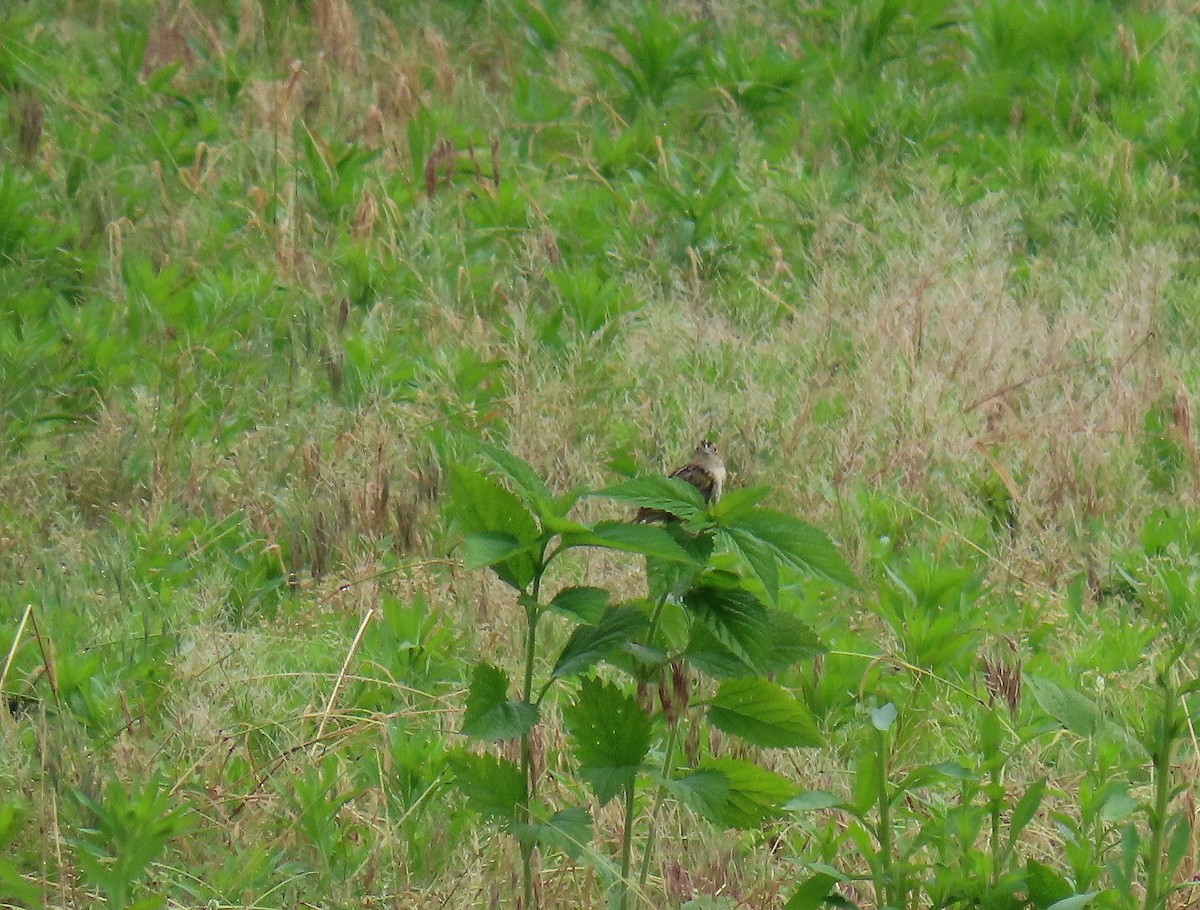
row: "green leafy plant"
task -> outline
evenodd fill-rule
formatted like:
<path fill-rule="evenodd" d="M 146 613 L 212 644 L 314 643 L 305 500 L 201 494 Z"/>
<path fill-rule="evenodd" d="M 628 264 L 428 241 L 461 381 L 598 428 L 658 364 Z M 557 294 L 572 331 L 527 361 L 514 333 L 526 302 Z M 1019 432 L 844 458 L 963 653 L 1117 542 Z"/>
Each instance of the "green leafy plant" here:
<path fill-rule="evenodd" d="M 702 32 L 702 25 L 684 23 L 663 13 L 656 7 L 647 7 L 639 17 L 628 26 L 615 27 L 609 31 L 619 50 L 589 48 L 589 56 L 597 65 L 602 76 L 620 86 L 624 93 L 627 113 L 631 115 L 644 105 L 661 108 L 675 92 L 694 78 L 700 69 L 702 55 L 699 39 Z"/>
<path fill-rule="evenodd" d="M 34 905 L 42 901 L 43 896 L 38 888 L 25 881 L 20 874 L 19 867 L 9 859 L 0 859 L 0 900 L 19 901 Z M 27 816 L 27 811 L 19 802 L 6 800 L 0 806 L 0 843 L 6 847 L 14 843 L 20 835 Z"/>
<path fill-rule="evenodd" d="M 128 790 L 115 780 L 110 781 L 103 796 L 93 798 L 77 790 L 74 797 L 85 814 L 85 822 L 68 840 L 85 881 L 105 896 L 108 906 L 122 910 L 148 910 L 165 905 L 165 897 L 158 893 L 135 899 L 132 894 L 151 863 L 159 857 L 169 842 L 188 827 L 187 811 L 175 806 L 172 796 L 155 777 L 140 785 L 135 785 Z"/>
<path fill-rule="evenodd" d="M 487 755 L 462 753 L 453 760 L 458 783 L 477 810 L 517 837 L 522 850 L 525 901 L 534 901 L 533 856 L 536 845 L 583 853 L 589 838 L 589 815 L 577 806 L 555 812 L 537 800 L 531 732 L 541 720 L 543 701 L 561 684 L 583 677 L 563 713 L 579 774 L 601 805 L 620 796 L 624 820 L 619 872 L 614 882 L 616 904 L 626 907 L 632 876 L 636 792 L 653 744 L 664 736 L 655 815 L 664 795 L 671 794 L 715 822 L 740 828 L 775 815 L 792 790 L 785 779 L 743 760 L 711 758 L 690 769 L 679 769 L 676 750 L 680 725 L 691 721 L 691 672 L 722 680 L 706 711 L 709 724 L 762 748 L 815 746 L 821 741 L 806 706 L 763 676 L 817 654 L 823 647 L 806 625 L 786 611 L 780 575 L 794 571 L 815 573 L 837 584 L 855 584 L 852 574 L 825 535 L 808 524 L 758 505 L 766 490 L 740 490 L 710 508 L 692 486 L 673 478 L 636 478 L 594 493 L 634 507 L 662 509 L 679 518 L 663 527 L 622 521 L 576 522 L 567 513 L 585 490 L 555 497 L 529 466 L 494 446 L 482 449 L 491 473 L 460 465 L 454 468 L 451 513 L 464 538 L 467 566 L 489 568 L 514 591 L 525 613 L 523 670 L 514 699 L 506 671 L 483 662 L 473 669 L 462 731 L 481 741 L 520 740 L 520 763 Z M 647 558 L 649 597 L 614 605 L 605 589 L 569 586 L 546 600 L 542 588 L 552 563 L 579 547 L 598 547 Z M 574 627 L 544 681 L 536 682 L 541 626 L 554 613 Z M 636 693 L 659 692 L 661 726 Z M 602 661 L 621 671 L 625 684 L 591 675 Z M 647 844 L 641 878 L 644 887 L 650 850 Z"/>

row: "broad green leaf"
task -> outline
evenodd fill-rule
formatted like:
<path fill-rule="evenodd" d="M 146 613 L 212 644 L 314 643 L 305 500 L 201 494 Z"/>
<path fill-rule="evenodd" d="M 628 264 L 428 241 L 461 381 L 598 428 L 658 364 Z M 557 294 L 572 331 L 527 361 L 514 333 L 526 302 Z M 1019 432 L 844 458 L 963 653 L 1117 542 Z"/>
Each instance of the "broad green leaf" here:
<path fill-rule="evenodd" d="M 614 685 L 592 678 L 585 678 L 576 699 L 563 710 L 564 721 L 574 743 L 575 756 L 580 765 L 580 774 L 592 787 L 601 805 L 605 804 L 625 788 L 633 784 L 648 751 L 652 732 L 651 723 L 632 695 L 622 691 Z"/>
<path fill-rule="evenodd" d="M 465 549 L 464 566 L 469 569 L 475 569 L 492 566 L 513 558 L 524 553 L 533 553 L 538 543 L 523 543 L 510 535 L 498 532 L 483 531 L 468 534 L 465 539 Z"/>
<path fill-rule="evenodd" d="M 724 775 L 729 784 L 729 795 L 718 822 L 728 827 L 747 829 L 758 827 L 763 821 L 780 815 L 784 804 L 795 794 L 796 786 L 785 777 L 749 762 L 731 759 L 712 759 L 702 763 L 699 770 L 717 772 Z"/>
<path fill-rule="evenodd" d="M 829 650 L 811 627 L 793 614 L 779 609 L 768 609 L 766 613 L 768 648 L 760 663 L 761 671 L 769 673 L 778 672 L 789 669 L 804 661 L 825 653 Z"/>
<path fill-rule="evenodd" d="M 518 824 L 515 831 L 522 840 L 536 842 L 546 849 L 557 850 L 576 859 L 582 858 L 587 852 L 592 836 L 592 822 L 590 814 L 582 808 L 570 808 L 555 813 L 545 821 L 531 824 Z"/>
<path fill-rule="evenodd" d="M 842 806 L 842 800 L 834 794 L 823 791 L 805 791 L 790 799 L 783 807 L 786 811 L 804 812 L 813 811 Z"/>
<path fill-rule="evenodd" d="M 563 547 L 594 546 L 635 553 L 676 563 L 696 565 L 696 558 L 677 543 L 669 533 L 662 528 L 650 525 L 607 522 L 603 522 L 594 526 L 590 531 L 564 533 L 562 537 Z"/>
<path fill-rule="evenodd" d="M 1101 809 L 1101 818 L 1106 822 L 1113 823 L 1126 820 L 1139 808 L 1139 802 L 1129 795 L 1128 791 L 1123 785 L 1109 794 L 1104 800 Z"/>
<path fill-rule="evenodd" d="M 537 513 L 541 515 L 548 511 L 553 511 L 553 495 L 539 475 L 529 464 L 507 450 L 487 443 L 479 443 L 478 450 L 499 468 L 512 482 L 522 500 Z"/>
<path fill-rule="evenodd" d="M 728 530 L 721 536 L 730 549 L 741 556 L 761 583 L 771 603 L 777 604 L 779 595 L 779 559 L 771 547 L 744 529 L 733 528 Z"/>
<path fill-rule="evenodd" d="M 448 763 L 453 772 L 456 784 L 467 798 L 469 806 L 479 814 L 506 827 L 512 825 L 517 819 L 518 808 L 524 795 L 524 783 L 520 767 L 514 763 L 491 755 L 480 755 L 464 752 L 459 752 L 449 756 Z"/>
<path fill-rule="evenodd" d="M 1119 853 L 1120 861 L 1109 863 L 1109 870 L 1116 886 L 1129 894 L 1136 876 L 1136 872 L 1141 855 L 1142 848 L 1141 839 L 1136 826 L 1132 824 L 1128 824 L 1122 827 Z"/>
<path fill-rule="evenodd" d="M 785 906 L 784 910 L 818 910 L 834 892 L 835 886 L 842 880 L 830 873 L 818 872 L 808 878 L 795 890 Z"/>
<path fill-rule="evenodd" d="M 769 645 L 768 636 L 769 626 L 766 608 L 754 595 L 738 587 L 715 582 L 712 576 L 706 576 L 705 580 L 687 591 L 682 598 L 683 605 L 723 644 L 739 659 L 756 671 L 760 671 L 761 663 L 767 654 Z"/>
<path fill-rule="evenodd" d="M 656 509 L 668 512 L 684 522 L 691 522 L 704 513 L 707 505 L 701 493 L 685 481 L 678 478 L 659 476 L 646 476 L 625 481 L 596 492 L 590 495 L 612 499 L 635 506 Z"/>
<path fill-rule="evenodd" d="M 770 488 L 764 485 L 742 488 L 726 491 L 719 501 L 711 504 L 710 509 L 712 514 L 718 525 L 724 526 L 739 515 L 751 510 L 770 493 Z"/>
<path fill-rule="evenodd" d="M 646 569 L 649 597 L 656 601 L 669 597 L 675 599 L 690 587 L 709 564 L 715 544 L 714 538 L 708 534 L 693 535 L 684 530 L 680 524 L 672 523 L 662 526 L 662 530 L 670 536 L 683 550 L 691 555 L 692 561 L 687 563 L 663 560 L 649 555 L 646 560 Z"/>
<path fill-rule="evenodd" d="M 589 527 L 585 524 L 563 517 L 559 514 L 547 513 L 540 516 L 544 530 L 555 534 L 582 533 L 589 533 Z M 562 510 L 568 510 L 569 506 Z"/>
<path fill-rule="evenodd" d="M 720 823 L 728 803 L 730 784 L 728 777 L 721 772 L 710 770 L 700 770 L 688 774 L 681 778 L 663 781 L 664 785 L 674 798 L 713 823 Z"/>
<path fill-rule="evenodd" d="M 1029 787 L 1018 802 L 1012 813 L 1009 823 L 1008 842 L 1014 844 L 1022 831 L 1033 818 L 1041 804 L 1046 792 L 1047 784 L 1046 778 L 1043 777 Z"/>
<path fill-rule="evenodd" d="M 1103 719 L 1099 709 L 1094 703 L 1077 691 L 1064 689 L 1047 679 L 1025 673 L 1024 682 L 1038 704 L 1044 711 L 1077 736 L 1090 738 L 1098 732 Z"/>
<path fill-rule="evenodd" d="M 507 695 L 509 680 L 506 672 L 482 662 L 475 667 L 468 693 L 462 729 L 462 733 L 475 738 L 493 741 L 514 739 L 525 734 L 537 723 L 539 714 L 536 706 L 527 702 L 508 700 Z"/>
<path fill-rule="evenodd" d="M 744 534 L 757 540 L 773 554 L 779 563 L 847 587 L 859 588 L 858 580 L 838 550 L 823 531 L 803 521 L 773 510 L 756 508 L 737 515 L 725 528 L 726 532 L 737 540 Z"/>
<path fill-rule="evenodd" d="M 464 536 L 476 534 L 488 534 L 514 540 L 523 545 L 533 545 L 538 541 L 540 533 L 537 524 L 515 495 L 494 480 L 464 465 L 452 465 L 451 470 L 452 479 L 448 512 Z M 526 590 L 537 572 L 537 561 L 532 553 L 524 552 L 495 563 L 488 563 L 502 580 L 518 590 Z"/>
<path fill-rule="evenodd" d="M 1166 856 L 1165 871 L 1168 879 L 1173 878 L 1176 870 L 1190 849 L 1192 842 L 1191 838 L 1192 832 L 1190 817 L 1181 813 L 1171 816 L 1168 822 L 1169 832 L 1167 836 L 1167 842 L 1168 846 Z"/>
<path fill-rule="evenodd" d="M 879 770 L 879 756 L 873 745 L 863 738 L 863 747 L 859 749 L 851 789 L 851 811 L 861 817 L 875 805 L 879 794 L 877 783 Z"/>
<path fill-rule="evenodd" d="M 725 680 L 708 708 L 708 719 L 718 728 L 758 746 L 770 748 L 814 747 L 822 743 L 811 714 L 806 706 L 791 696 L 779 686 L 762 678 L 744 678 Z"/>
<path fill-rule="evenodd" d="M 1026 882 L 1030 901 L 1038 908 L 1045 908 L 1072 895 L 1075 889 L 1052 868 L 1030 858 L 1026 865 Z"/>
<path fill-rule="evenodd" d="M 607 590 L 595 587 L 579 586 L 566 588 L 558 592 L 548 605 L 550 608 L 584 622 L 594 623 L 603 615 L 608 603 L 610 595 Z"/>
<path fill-rule="evenodd" d="M 753 676 L 760 672 L 758 667 L 749 663 L 741 657 L 706 626 L 702 623 L 696 621 L 692 626 L 687 644 L 684 652 L 689 662 L 700 672 L 719 679 Z"/>
<path fill-rule="evenodd" d="M 977 780 L 979 776 L 976 772 L 969 769 L 957 762 L 948 761 L 935 764 L 929 767 L 932 771 L 940 775 L 954 780 L 965 781 Z"/>
<path fill-rule="evenodd" d="M 558 658 L 552 674 L 553 678 L 561 678 L 582 673 L 604 658 L 614 649 L 636 639 L 648 624 L 647 616 L 636 608 L 624 606 L 607 609 L 596 625 L 581 625 L 576 627 Z"/>

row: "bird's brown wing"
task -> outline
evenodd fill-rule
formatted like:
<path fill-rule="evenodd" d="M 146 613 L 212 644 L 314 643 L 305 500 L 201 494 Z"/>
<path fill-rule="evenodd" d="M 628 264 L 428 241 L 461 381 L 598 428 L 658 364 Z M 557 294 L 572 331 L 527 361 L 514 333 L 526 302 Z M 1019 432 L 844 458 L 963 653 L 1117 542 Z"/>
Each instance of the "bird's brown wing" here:
<path fill-rule="evenodd" d="M 669 476 L 684 480 L 693 486 L 702 494 L 706 501 L 711 501 L 715 490 L 716 480 L 710 471 L 694 463 L 688 463 Z"/>
<path fill-rule="evenodd" d="M 702 494 L 706 501 L 712 500 L 716 482 L 712 474 L 704 468 L 694 463 L 688 463 L 672 473 L 670 477 L 682 479 L 693 486 Z M 677 516 L 665 510 L 643 507 L 638 510 L 634 520 L 639 523 L 659 521 L 678 521 Z"/>

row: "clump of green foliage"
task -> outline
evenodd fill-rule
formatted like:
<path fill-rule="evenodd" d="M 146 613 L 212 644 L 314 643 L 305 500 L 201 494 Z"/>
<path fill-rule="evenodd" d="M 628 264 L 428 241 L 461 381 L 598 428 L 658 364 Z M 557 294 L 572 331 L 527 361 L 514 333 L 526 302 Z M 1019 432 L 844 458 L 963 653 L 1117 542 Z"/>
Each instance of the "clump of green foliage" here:
<path fill-rule="evenodd" d="M 473 906 L 510 899 L 569 907 L 648 899 L 674 907 L 825 906 L 1161 909 L 1194 900 L 1194 750 L 1197 461 L 1189 398 L 1197 385 L 1198 21 L 1182 7 L 1083 0 L 589 3 L 495 0 L 400 9 L 367 0 L 24 3 L 0 4 L 0 719 L 0 901 L 20 906 Z M 704 510 L 685 491 L 644 476 L 717 430 L 735 476 L 726 501 Z M 684 521 L 659 530 L 600 519 L 601 498 L 556 492 L 580 487 L 626 506 L 665 496 Z M 804 515 L 842 543 L 860 588 L 834 562 L 811 561 L 824 538 L 786 516 Z"/>

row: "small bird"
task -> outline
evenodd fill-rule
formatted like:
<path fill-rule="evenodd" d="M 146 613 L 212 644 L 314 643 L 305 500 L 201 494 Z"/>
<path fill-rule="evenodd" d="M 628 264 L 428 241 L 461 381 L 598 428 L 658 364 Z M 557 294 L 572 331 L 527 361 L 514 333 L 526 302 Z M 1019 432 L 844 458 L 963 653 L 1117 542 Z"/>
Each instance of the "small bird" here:
<path fill-rule="evenodd" d="M 727 473 L 723 459 L 714 443 L 705 438 L 696 448 L 691 458 L 687 463 L 671 473 L 670 477 L 682 479 L 697 489 L 709 503 L 719 501 Z M 639 509 L 635 518 L 635 522 L 644 522 L 677 520 L 676 516 L 665 510 L 644 507 Z"/>

